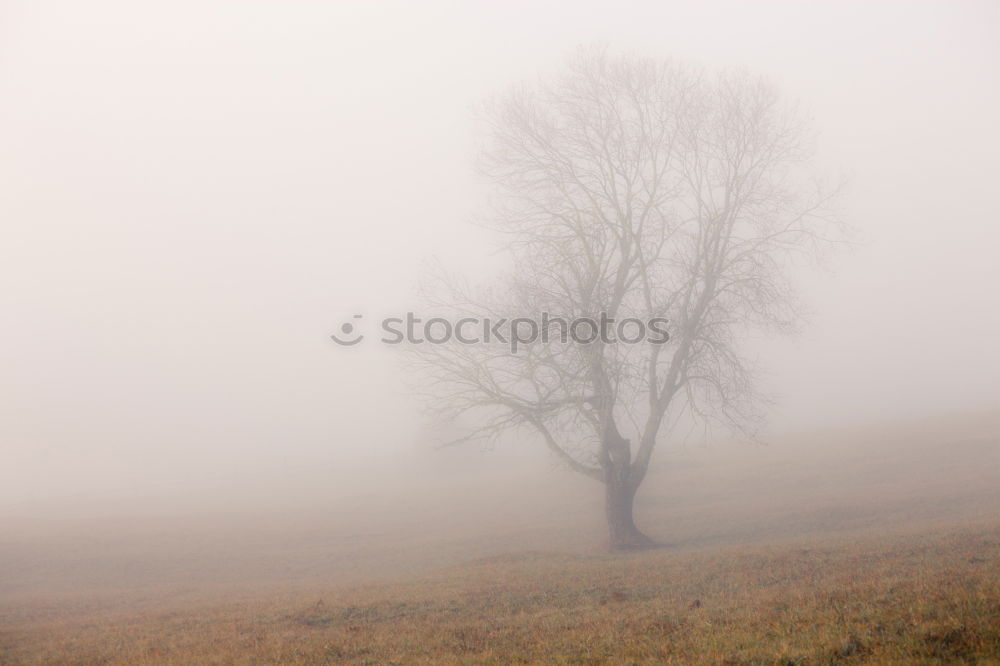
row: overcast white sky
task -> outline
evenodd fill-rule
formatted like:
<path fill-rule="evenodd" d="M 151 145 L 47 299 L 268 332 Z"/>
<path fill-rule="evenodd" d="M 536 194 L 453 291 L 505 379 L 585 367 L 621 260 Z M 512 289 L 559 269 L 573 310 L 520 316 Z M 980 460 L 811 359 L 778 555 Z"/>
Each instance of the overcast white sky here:
<path fill-rule="evenodd" d="M 469 107 L 509 84 L 551 72 L 577 44 L 602 40 L 618 50 L 683 58 L 709 67 L 742 66 L 768 76 L 812 112 L 825 171 L 852 179 L 845 212 L 863 246 L 833 258 L 831 272 L 802 276 L 803 291 L 816 314 L 802 336 L 760 347 L 780 401 L 771 417 L 776 431 L 996 407 L 1000 372 L 998 157 L 1000 153 L 1000 5 L 990 2 L 634 2 L 576 3 L 250 2 L 0 2 L 0 504 L 39 498 L 149 492 L 277 477 L 320 478 L 359 459 L 398 460 L 413 449 L 420 420 L 391 356 L 375 348 L 341 349 L 326 336 L 355 311 L 374 316 L 413 307 L 412 286 L 431 255 L 473 274 L 492 259 L 490 239 L 467 223 L 483 195 L 471 172 L 475 136 Z"/>

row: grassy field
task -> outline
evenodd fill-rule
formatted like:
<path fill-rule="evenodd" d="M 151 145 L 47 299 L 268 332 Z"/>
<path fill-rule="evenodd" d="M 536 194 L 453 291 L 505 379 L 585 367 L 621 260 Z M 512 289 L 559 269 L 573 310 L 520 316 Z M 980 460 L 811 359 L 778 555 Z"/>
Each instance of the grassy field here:
<path fill-rule="evenodd" d="M 134 598 L 130 601 L 26 606 L 3 617 L 0 662 L 7 664 L 104 664 L 545 663 L 590 664 L 672 663 L 755 664 L 898 663 L 1000 663 L 1000 522 L 996 522 L 794 542 L 673 552 L 661 550 L 625 555 L 576 555 L 530 552 L 491 557 L 395 582 L 213 600 Z"/>
<path fill-rule="evenodd" d="M 438 471 L 408 465 L 375 493 L 301 499 L 297 505 L 245 506 L 227 511 L 199 500 L 187 509 L 122 502 L 101 513 L 92 507 L 63 505 L 47 513 L 35 507 L 0 508 L 0 664 L 447 664 L 452 663 L 681 664 L 1000 663 L 1000 411 L 984 417 L 817 434 L 762 448 L 717 446 L 667 450 L 639 496 L 638 523 L 666 547 L 627 555 L 606 553 L 599 488 L 588 480 L 515 461 L 508 469 L 477 452 L 453 463 L 433 458 Z"/>

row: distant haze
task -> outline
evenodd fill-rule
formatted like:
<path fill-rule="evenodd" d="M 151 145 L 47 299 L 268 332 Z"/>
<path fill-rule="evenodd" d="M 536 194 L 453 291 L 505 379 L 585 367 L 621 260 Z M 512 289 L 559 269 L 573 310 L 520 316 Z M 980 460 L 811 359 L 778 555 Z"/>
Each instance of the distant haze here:
<path fill-rule="evenodd" d="M 514 83 L 552 72 L 578 43 L 606 42 L 612 50 L 675 57 L 708 68 L 745 67 L 770 79 L 812 114 L 821 165 L 832 178 L 849 178 L 844 219 L 856 229 L 857 247 L 832 254 L 826 271 L 802 274 L 802 296 L 814 313 L 799 338 L 751 341 L 777 400 L 769 421 L 772 434 L 1000 408 L 1000 6 L 995 3 L 6 3 L 0 6 L 0 507 L 55 500 L 184 499 L 204 493 L 234 501 L 251 495 L 258 502 L 316 489 L 372 492 L 410 474 L 460 475 L 464 465 L 516 464 L 522 455 L 544 468 L 546 455 L 512 443 L 513 450 L 448 458 L 442 474 L 418 403 L 411 397 L 395 355 L 377 345 L 339 348 L 327 338 L 356 312 L 372 318 L 420 308 L 412 290 L 427 260 L 438 259 L 475 280 L 503 267 L 492 236 L 469 222 L 487 194 L 471 166 L 478 139 L 471 108 Z"/>

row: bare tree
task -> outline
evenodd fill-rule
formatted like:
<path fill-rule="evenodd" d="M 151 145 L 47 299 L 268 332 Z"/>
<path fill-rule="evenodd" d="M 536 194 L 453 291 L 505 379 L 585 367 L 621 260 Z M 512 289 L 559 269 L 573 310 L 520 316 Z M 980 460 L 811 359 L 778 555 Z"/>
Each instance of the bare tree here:
<path fill-rule="evenodd" d="M 497 318 L 555 313 L 564 318 L 669 319 L 669 344 L 643 344 L 535 342 L 512 353 L 505 345 L 423 345 L 416 354 L 433 380 L 426 384 L 436 406 L 449 417 L 477 413 L 475 435 L 492 436 L 517 428 L 529 428 L 567 467 L 605 484 L 607 522 L 613 548 L 635 548 L 654 544 L 633 522 L 633 500 L 648 471 L 653 452 L 675 414 L 688 413 L 752 433 L 759 423 L 761 396 L 755 388 L 755 371 L 739 344 L 749 330 L 791 331 L 801 315 L 788 272 L 796 257 L 820 250 L 840 228 L 829 206 L 834 198 L 807 175 L 810 157 L 805 125 L 766 82 L 737 71 L 711 76 L 675 63 L 609 55 L 604 49 L 583 49 L 575 55 L 559 78 L 531 87 L 523 85 L 491 101 L 483 111 L 488 131 L 480 169 L 496 188 L 487 223 L 507 236 L 513 263 L 511 276 L 479 294 L 452 279 L 436 295 L 453 313 Z"/>

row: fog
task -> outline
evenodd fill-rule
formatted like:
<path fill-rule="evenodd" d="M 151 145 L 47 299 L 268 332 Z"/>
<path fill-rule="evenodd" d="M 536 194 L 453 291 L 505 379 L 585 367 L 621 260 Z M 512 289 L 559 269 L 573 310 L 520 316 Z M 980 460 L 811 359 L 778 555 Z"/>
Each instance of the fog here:
<path fill-rule="evenodd" d="M 489 95 L 552 73 L 578 44 L 605 43 L 614 51 L 680 59 L 707 68 L 741 67 L 766 76 L 810 113 L 817 135 L 818 163 L 831 177 L 847 177 L 842 218 L 855 229 L 852 245 L 795 279 L 812 313 L 797 337 L 750 341 L 777 401 L 769 411 L 765 449 L 701 436 L 667 438 L 656 456 L 671 482 L 653 480 L 639 495 L 698 486 L 669 463 L 694 457 L 709 479 L 714 468 L 736 487 L 763 467 L 797 460 L 793 480 L 830 468 L 833 479 L 853 478 L 856 455 L 906 459 L 906 498 L 943 496 L 924 482 L 955 442 L 932 438 L 908 452 L 905 435 L 858 437 L 898 423 L 975 423 L 976 454 L 950 487 L 991 487 L 996 438 L 997 380 L 1000 376 L 996 188 L 1000 170 L 999 7 L 993 3 L 574 3 L 281 3 L 253 2 L 105 3 L 7 2 L 0 9 L 0 378 L 0 508 L 9 526 L 57 516 L 74 524 L 99 515 L 173 516 L 183 524 L 207 525 L 227 511 L 252 515 L 262 507 L 300 508 L 324 519 L 315 530 L 339 533 L 366 516 L 412 527 L 458 496 L 473 497 L 447 525 L 448 534 L 480 534 L 482 516 L 513 526 L 535 512 L 531 499 L 550 492 L 554 516 L 592 493 L 600 514 L 598 489 L 560 469 L 536 441 L 508 441 L 505 446 L 442 450 L 395 352 L 375 344 L 339 348 L 328 336 L 359 312 L 368 320 L 420 308 L 415 286 L 431 260 L 478 280 L 505 268 L 497 237 L 470 222 L 490 193 L 472 168 L 479 137 L 473 109 Z M 554 544 L 579 545 L 600 532 L 591 526 Z M 837 437 L 820 433 L 851 432 L 851 455 Z"/>

